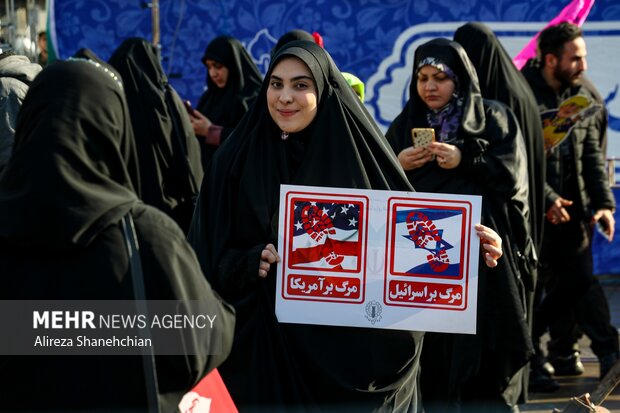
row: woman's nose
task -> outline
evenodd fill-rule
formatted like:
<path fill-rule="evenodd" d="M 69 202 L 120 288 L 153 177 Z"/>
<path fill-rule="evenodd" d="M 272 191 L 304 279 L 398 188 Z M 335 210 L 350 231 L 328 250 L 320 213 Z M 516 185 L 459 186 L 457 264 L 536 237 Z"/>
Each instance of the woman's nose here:
<path fill-rule="evenodd" d="M 291 102 L 292 100 L 292 94 L 289 88 L 285 87 L 284 86 L 281 90 L 279 97 L 279 100 L 283 102 Z"/>

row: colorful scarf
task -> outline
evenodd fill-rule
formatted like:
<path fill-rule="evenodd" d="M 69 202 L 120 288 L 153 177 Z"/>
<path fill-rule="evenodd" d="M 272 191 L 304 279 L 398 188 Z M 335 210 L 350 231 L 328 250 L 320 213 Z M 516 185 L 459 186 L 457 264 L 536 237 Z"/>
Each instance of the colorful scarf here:
<path fill-rule="evenodd" d="M 431 66 L 447 74 L 455 83 L 455 90 L 452 98 L 449 103 L 440 109 L 436 110 L 429 110 L 427 113 L 427 120 L 430 126 L 434 128 L 438 133 L 438 141 L 448 143 L 452 142 L 456 140 L 458 130 L 463 110 L 464 97 L 460 96 L 459 87 L 459 79 L 452 69 L 447 65 L 436 58 L 432 57 L 427 57 L 420 61 L 417 68 L 418 72 L 423 66 Z"/>

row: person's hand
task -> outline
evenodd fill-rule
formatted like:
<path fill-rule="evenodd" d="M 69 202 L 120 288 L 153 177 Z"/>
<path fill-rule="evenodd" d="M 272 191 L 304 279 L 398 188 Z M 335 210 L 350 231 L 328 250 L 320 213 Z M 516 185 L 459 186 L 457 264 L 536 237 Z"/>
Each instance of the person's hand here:
<path fill-rule="evenodd" d="M 426 163 L 432 160 L 433 156 L 426 148 L 422 147 L 414 148 L 413 146 L 403 149 L 398 155 L 398 159 L 401 165 L 405 171 L 407 171 L 422 167 Z"/>
<path fill-rule="evenodd" d="M 606 235 L 607 235 L 607 239 L 610 243 L 614 238 L 615 226 L 615 220 L 612 211 L 608 209 L 598 209 L 592 219 L 592 223 L 596 225 L 596 224 L 600 222 Z"/>
<path fill-rule="evenodd" d="M 436 156 L 436 159 L 439 166 L 444 169 L 453 169 L 457 167 L 460 163 L 462 158 L 460 149 L 457 146 L 440 142 L 432 142 L 428 147 L 429 151 Z"/>
<path fill-rule="evenodd" d="M 207 136 L 208 134 L 209 128 L 212 124 L 210 120 L 205 116 L 197 110 L 193 109 L 191 113 L 189 113 L 190 117 L 190 121 L 194 130 L 194 134 L 201 136 Z"/>
<path fill-rule="evenodd" d="M 485 260 L 485 264 L 492 269 L 498 265 L 497 261 L 503 254 L 501 237 L 492 229 L 481 224 L 475 224 L 476 232 L 480 239 L 483 250 L 482 252 Z"/>
<path fill-rule="evenodd" d="M 258 272 L 259 277 L 264 278 L 266 277 L 270 269 L 271 265 L 275 263 L 280 262 L 280 258 L 274 245 L 272 244 L 267 244 L 263 250 L 262 249 L 261 255 Z"/>
<path fill-rule="evenodd" d="M 567 200 L 559 196 L 549 208 L 546 213 L 546 217 L 549 222 L 555 225 L 561 223 L 568 222 L 571 218 L 567 211 L 565 207 L 572 205 L 574 201 Z"/>

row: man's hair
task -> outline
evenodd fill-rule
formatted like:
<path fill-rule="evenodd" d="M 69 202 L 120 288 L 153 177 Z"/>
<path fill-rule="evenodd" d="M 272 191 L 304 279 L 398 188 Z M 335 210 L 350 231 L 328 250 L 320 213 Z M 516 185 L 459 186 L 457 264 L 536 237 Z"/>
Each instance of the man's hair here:
<path fill-rule="evenodd" d="M 564 46 L 566 42 L 572 41 L 579 37 L 583 37 L 583 33 L 580 27 L 571 23 L 565 22 L 560 23 L 560 24 L 548 27 L 541 32 L 538 39 L 538 50 L 541 62 L 544 66 L 545 56 L 548 54 L 552 54 L 560 60 L 564 50 Z"/>
<path fill-rule="evenodd" d="M 37 39 L 39 40 L 44 37 L 46 37 L 46 31 L 40 31 L 37 35 Z"/>

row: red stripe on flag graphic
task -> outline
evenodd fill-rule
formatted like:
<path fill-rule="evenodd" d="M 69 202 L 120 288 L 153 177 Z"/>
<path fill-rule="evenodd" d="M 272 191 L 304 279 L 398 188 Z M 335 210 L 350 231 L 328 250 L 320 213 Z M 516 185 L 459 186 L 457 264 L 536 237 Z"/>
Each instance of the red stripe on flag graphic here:
<path fill-rule="evenodd" d="M 357 256 L 359 249 L 359 243 L 356 241 L 340 241 L 327 238 L 324 244 L 306 248 L 298 248 L 292 252 L 290 264 L 294 265 L 315 262 L 325 258 L 328 264 L 333 265 L 337 265 L 341 263 L 345 256 Z"/>

